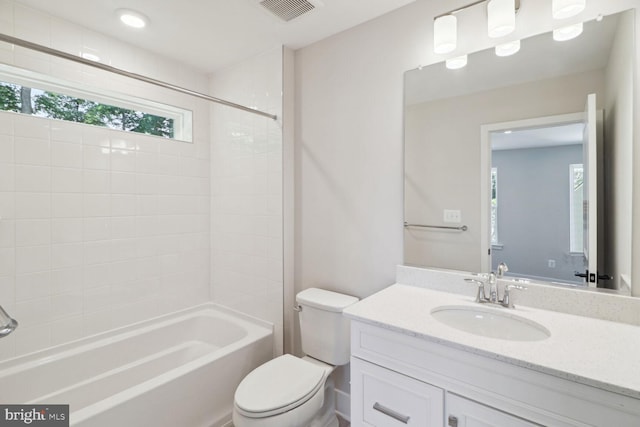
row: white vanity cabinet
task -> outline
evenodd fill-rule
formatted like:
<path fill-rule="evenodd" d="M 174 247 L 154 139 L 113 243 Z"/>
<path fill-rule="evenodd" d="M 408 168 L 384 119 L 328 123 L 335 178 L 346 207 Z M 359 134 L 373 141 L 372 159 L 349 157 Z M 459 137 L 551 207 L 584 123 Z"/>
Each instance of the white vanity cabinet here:
<path fill-rule="evenodd" d="M 387 427 L 401 426 L 504 427 L 538 426 L 571 427 L 599 426 L 606 427 L 640 427 L 640 400 L 538 371 L 474 353 L 468 349 L 457 348 L 451 343 L 441 343 L 352 319 L 351 368 L 351 420 L 354 427 L 366 426 Z"/>
<path fill-rule="evenodd" d="M 352 390 L 352 425 L 357 426 L 396 426 L 437 427 L 443 425 L 443 420 L 451 427 L 477 427 L 488 426 L 529 427 L 537 425 L 448 392 L 442 389 L 354 357 L 351 360 Z"/>

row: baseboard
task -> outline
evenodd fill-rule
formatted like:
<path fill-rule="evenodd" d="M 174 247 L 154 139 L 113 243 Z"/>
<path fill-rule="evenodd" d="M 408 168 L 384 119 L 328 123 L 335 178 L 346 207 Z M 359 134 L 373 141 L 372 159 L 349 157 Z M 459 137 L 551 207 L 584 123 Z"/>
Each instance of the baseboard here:
<path fill-rule="evenodd" d="M 335 391 L 336 401 L 336 412 L 340 417 L 349 422 L 350 422 L 350 394 L 340 390 L 336 389 Z"/>

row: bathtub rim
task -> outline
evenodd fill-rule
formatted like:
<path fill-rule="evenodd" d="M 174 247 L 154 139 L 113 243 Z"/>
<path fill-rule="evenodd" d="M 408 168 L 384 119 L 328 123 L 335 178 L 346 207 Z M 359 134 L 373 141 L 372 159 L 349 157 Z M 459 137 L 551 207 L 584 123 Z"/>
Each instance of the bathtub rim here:
<path fill-rule="evenodd" d="M 213 302 L 207 302 L 192 306 L 113 328 L 98 333 L 85 336 L 77 339 L 13 357 L 0 361 L 0 379 L 13 368 L 19 365 L 27 364 L 46 357 L 55 355 L 86 346 L 99 341 L 113 339 L 122 335 L 126 335 L 139 329 L 143 329 L 157 324 L 168 323 L 172 320 L 176 320 L 180 317 L 197 314 L 195 313 L 214 310 L 243 321 L 254 326 L 262 327 L 268 329 L 273 333 L 274 327 L 273 323 L 266 321 L 230 308 Z"/>

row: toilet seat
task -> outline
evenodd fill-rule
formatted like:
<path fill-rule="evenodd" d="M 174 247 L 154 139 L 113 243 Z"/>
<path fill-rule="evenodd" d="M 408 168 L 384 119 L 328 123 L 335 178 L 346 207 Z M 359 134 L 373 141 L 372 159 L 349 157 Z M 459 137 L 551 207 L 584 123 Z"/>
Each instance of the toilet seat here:
<path fill-rule="evenodd" d="M 322 389 L 327 375 L 327 370 L 313 363 L 287 354 L 272 360 L 258 367 L 244 378 L 238 387 L 235 394 L 235 405 L 237 412 L 248 418 L 262 418 L 274 416 L 291 410 L 305 403 Z"/>

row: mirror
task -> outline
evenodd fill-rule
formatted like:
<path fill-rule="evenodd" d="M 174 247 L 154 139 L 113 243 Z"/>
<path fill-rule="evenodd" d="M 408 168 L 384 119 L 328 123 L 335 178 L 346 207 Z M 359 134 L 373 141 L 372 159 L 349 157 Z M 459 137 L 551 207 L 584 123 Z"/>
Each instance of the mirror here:
<path fill-rule="evenodd" d="M 522 40 L 520 51 L 510 57 L 497 57 L 492 49 L 471 54 L 467 66 L 459 70 L 448 70 L 442 62 L 405 73 L 405 210 L 404 264 L 477 272 L 495 271 L 497 263 L 506 262 L 509 267 L 508 275 L 571 285 L 603 287 L 625 290 L 630 287 L 632 217 L 631 213 L 632 151 L 633 131 L 634 11 L 630 10 L 585 23 L 583 33 L 577 38 L 563 42 L 554 41 L 550 32 Z M 602 117 L 594 131 L 596 138 L 593 173 L 587 174 L 583 141 L 587 118 L 585 105 L 590 94 L 594 94 L 594 118 Z M 582 190 L 590 175 L 597 178 L 592 200 Z M 595 250 L 586 250 L 586 238 L 598 242 Z M 585 279 L 574 274 L 585 275 L 590 260 L 595 263 Z M 594 214 L 588 217 L 589 206 Z"/>

